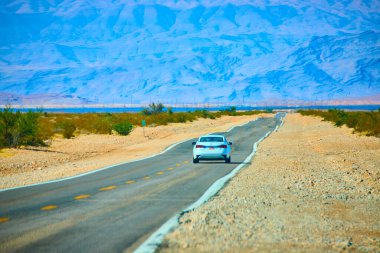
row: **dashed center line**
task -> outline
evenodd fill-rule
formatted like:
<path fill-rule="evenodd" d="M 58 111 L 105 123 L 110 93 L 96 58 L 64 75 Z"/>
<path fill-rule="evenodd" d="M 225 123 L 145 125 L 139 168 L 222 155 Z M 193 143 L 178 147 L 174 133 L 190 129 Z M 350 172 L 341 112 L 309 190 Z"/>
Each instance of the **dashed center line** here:
<path fill-rule="evenodd" d="M 79 200 L 88 198 L 92 195 L 86 194 L 81 194 L 83 195 L 79 195 L 74 198 L 75 200 Z"/>
<path fill-rule="evenodd" d="M 106 191 L 111 190 L 116 188 L 116 186 L 112 185 L 113 186 L 109 186 L 98 189 L 101 191 Z"/>
<path fill-rule="evenodd" d="M 184 164 L 188 164 L 190 162 L 186 160 L 186 161 L 183 162 Z"/>
<path fill-rule="evenodd" d="M 53 210 L 58 208 L 58 206 L 54 205 L 49 205 L 41 208 L 42 211 L 48 211 Z M 92 196 L 88 194 L 82 194 L 74 197 L 75 200 L 79 200 L 89 198 Z M 118 186 L 112 185 L 111 186 L 103 187 L 98 190 L 102 191 L 106 191 L 115 189 Z M 7 217 L 0 217 L 0 223 L 3 223 L 9 221 L 9 218 Z M 133 180 L 129 180 L 124 183 L 128 184 L 132 184 L 136 182 Z M 151 178 L 150 176 L 147 176 L 143 177 L 143 180 L 147 180 Z M 161 175 L 165 173 L 162 171 L 156 173 L 157 175 Z M 166 170 L 170 171 L 175 169 L 171 167 L 170 167 L 166 169 Z M 181 166 L 181 164 L 176 164 L 177 167 Z M 185 164 L 189 162 L 188 161 L 184 161 Z"/>
<path fill-rule="evenodd" d="M 46 211 L 53 210 L 59 207 L 55 205 L 47 205 L 49 206 L 45 206 L 41 208 L 41 210 Z"/>
<path fill-rule="evenodd" d="M 0 217 L 0 223 L 3 223 L 9 221 L 9 218 L 7 217 Z"/>

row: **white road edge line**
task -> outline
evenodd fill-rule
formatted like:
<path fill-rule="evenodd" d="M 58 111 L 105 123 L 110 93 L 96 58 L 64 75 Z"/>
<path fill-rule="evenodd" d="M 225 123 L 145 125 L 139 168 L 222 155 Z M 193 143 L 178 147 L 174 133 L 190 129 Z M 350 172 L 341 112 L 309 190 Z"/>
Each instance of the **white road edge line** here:
<path fill-rule="evenodd" d="M 195 202 L 181 212 L 177 214 L 172 217 L 166 222 L 157 230 L 135 250 L 134 253 L 153 253 L 162 242 L 163 238 L 176 227 L 178 226 L 180 217 L 184 214 L 195 209 L 199 207 L 206 202 L 213 196 L 223 188 L 225 184 L 241 170 L 247 163 L 251 161 L 257 150 L 258 144 L 270 135 L 270 134 L 278 129 L 278 124 L 275 129 L 266 133 L 263 137 L 253 144 L 253 150 L 243 163 L 239 165 L 228 174 L 214 182 L 200 198 Z M 282 116 L 280 127 L 283 123 L 283 118 Z"/>
<path fill-rule="evenodd" d="M 0 189 L 0 192 L 3 192 L 21 188 L 23 188 L 35 186 L 47 184 L 59 182 L 72 179 L 77 178 L 95 173 L 112 168 L 118 166 L 143 160 L 155 157 L 165 153 L 166 152 L 170 150 L 176 146 L 180 144 L 195 138 L 189 138 L 171 145 L 164 150 L 157 154 L 156 154 L 146 157 L 139 159 L 129 161 L 116 164 L 108 166 L 98 169 L 72 176 L 59 179 L 32 184 L 28 185 L 13 187 L 12 188 Z M 246 123 L 230 128 L 227 132 L 229 132 L 236 127 L 239 127 L 255 121 L 260 118 L 258 118 L 252 121 L 249 121 Z"/>

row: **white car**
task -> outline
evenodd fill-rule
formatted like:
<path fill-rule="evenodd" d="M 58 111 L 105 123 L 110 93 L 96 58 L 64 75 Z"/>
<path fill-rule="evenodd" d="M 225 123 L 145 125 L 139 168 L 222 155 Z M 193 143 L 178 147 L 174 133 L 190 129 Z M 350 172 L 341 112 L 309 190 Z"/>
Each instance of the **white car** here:
<path fill-rule="evenodd" d="M 200 137 L 197 141 L 192 143 L 194 147 L 193 148 L 193 163 L 197 163 L 201 160 L 225 160 L 226 164 L 231 162 L 231 147 L 232 143 L 227 141 L 224 135 L 206 135 Z"/>

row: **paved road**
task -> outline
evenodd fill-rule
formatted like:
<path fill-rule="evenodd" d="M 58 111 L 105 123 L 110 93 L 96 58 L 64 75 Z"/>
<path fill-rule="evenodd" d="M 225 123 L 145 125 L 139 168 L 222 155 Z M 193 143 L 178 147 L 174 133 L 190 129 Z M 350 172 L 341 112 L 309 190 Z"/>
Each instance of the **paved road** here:
<path fill-rule="evenodd" d="M 227 174 L 247 157 L 252 150 L 252 145 L 269 131 L 274 129 L 280 122 L 279 117 L 259 119 L 243 126 L 235 128 L 226 135 L 228 140 L 233 142 L 232 164 L 226 164 L 222 161 L 191 163 L 192 139 L 178 145 L 161 155 L 143 160 L 116 166 L 109 169 L 69 180 L 35 186 L 21 188 L 0 192 L 0 252 L 131 252 L 168 219 L 194 202 L 218 179 Z"/>

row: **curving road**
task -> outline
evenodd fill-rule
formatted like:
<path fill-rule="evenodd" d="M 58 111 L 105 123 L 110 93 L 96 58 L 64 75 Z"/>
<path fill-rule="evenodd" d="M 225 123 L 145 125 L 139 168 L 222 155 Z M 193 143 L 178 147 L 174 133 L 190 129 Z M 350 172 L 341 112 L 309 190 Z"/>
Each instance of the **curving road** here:
<path fill-rule="evenodd" d="M 271 118 L 261 118 L 257 120 L 236 128 L 225 134 L 228 140 L 233 142 L 232 164 L 225 164 L 223 161 L 192 163 L 192 140 L 181 143 L 160 155 L 143 160 L 119 165 L 97 172 L 66 180 L 33 186 L 19 188 L 0 192 L 0 252 L 131 252 L 135 249 L 168 219 L 194 202 L 218 179 L 227 174 L 242 162 L 252 151 L 252 145 L 267 133 L 281 123 L 278 116 Z"/>

